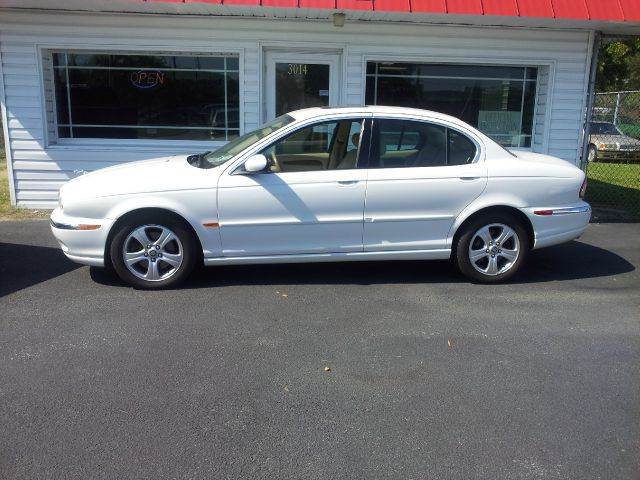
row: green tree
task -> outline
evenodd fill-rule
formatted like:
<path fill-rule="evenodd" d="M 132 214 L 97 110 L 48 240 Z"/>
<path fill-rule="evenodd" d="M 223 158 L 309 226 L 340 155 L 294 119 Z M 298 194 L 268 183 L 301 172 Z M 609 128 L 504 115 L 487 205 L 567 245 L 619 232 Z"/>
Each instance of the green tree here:
<path fill-rule="evenodd" d="M 596 81 L 596 91 L 603 92 L 626 90 L 640 90 L 640 36 L 635 38 L 622 41 L 603 41 L 599 51 L 598 64 L 598 69 Z"/>

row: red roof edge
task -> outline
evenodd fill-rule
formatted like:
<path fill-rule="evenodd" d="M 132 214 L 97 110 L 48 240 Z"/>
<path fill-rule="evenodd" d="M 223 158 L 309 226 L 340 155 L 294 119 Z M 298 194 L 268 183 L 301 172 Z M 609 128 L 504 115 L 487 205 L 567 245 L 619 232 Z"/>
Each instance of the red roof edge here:
<path fill-rule="evenodd" d="M 293 8 L 352 10 L 369 10 L 385 12 L 438 14 L 443 15 L 490 16 L 494 15 L 525 18 L 536 18 L 625 22 L 640 22 L 640 0 L 136 0 L 140 2 L 159 3 L 201 3 L 235 5 Z"/>

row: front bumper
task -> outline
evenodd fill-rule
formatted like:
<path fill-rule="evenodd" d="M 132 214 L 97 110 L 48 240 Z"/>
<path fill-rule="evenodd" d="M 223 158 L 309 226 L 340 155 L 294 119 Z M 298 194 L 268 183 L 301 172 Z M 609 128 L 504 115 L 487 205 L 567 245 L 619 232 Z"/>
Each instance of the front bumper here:
<path fill-rule="evenodd" d="M 78 218 L 67 215 L 58 208 L 51 213 L 51 231 L 59 243 L 64 254 L 70 259 L 78 263 L 94 266 L 104 266 L 104 256 L 107 237 L 113 221 L 109 219 L 100 219 Z"/>
<path fill-rule="evenodd" d="M 581 201 L 574 204 L 568 205 L 541 207 L 533 207 L 524 209 L 524 213 L 528 216 L 531 221 L 535 235 L 534 249 L 536 249 L 568 242 L 582 235 L 588 226 L 591 216 L 591 208 L 588 203 Z"/>

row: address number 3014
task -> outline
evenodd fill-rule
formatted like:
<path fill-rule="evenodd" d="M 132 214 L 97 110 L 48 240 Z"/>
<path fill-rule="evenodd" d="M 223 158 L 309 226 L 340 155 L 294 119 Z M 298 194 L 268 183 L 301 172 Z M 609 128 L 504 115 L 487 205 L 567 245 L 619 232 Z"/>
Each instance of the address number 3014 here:
<path fill-rule="evenodd" d="M 290 64 L 292 63 L 288 64 L 288 75 L 307 75 L 308 71 L 308 67 L 307 64 Z"/>

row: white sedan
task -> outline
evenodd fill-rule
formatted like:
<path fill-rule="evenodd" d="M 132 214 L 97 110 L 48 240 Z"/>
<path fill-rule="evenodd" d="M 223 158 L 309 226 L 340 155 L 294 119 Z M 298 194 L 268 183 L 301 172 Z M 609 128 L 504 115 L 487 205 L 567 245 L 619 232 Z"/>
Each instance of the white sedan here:
<path fill-rule="evenodd" d="M 354 108 L 312 108 L 283 115 L 211 152 L 187 156 L 176 156 L 113 166 L 77 178 L 62 186 L 58 207 L 51 215 L 51 228 L 67 257 L 79 263 L 113 268 L 123 281 L 140 288 L 172 287 L 185 279 L 198 264 L 208 265 L 373 260 L 453 259 L 462 273 L 476 282 L 498 282 L 511 278 L 522 266 L 530 250 L 570 241 L 585 232 L 592 210 L 582 199 L 586 186 L 584 173 L 571 163 L 553 157 L 527 152 L 510 152 L 474 128 L 450 116 L 422 110 L 387 107 L 358 107 Z"/>

